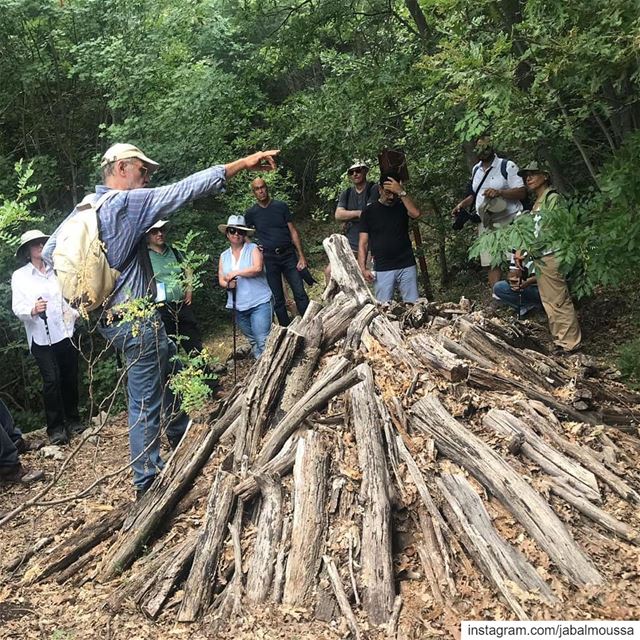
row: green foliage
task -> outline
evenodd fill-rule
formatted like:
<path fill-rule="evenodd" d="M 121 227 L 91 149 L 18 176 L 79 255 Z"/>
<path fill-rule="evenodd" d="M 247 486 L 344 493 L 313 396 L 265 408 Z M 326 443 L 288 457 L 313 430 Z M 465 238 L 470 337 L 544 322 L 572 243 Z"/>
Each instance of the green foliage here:
<path fill-rule="evenodd" d="M 180 397 L 182 409 L 189 414 L 201 409 L 207 399 L 211 396 L 212 388 L 210 383 L 215 381 L 219 376 L 211 372 L 211 368 L 219 363 L 218 359 L 210 355 L 205 347 L 201 353 L 195 356 L 187 356 L 179 354 L 173 357 L 182 363 L 182 367 L 176 374 L 171 377 L 169 384 L 172 391 Z"/>

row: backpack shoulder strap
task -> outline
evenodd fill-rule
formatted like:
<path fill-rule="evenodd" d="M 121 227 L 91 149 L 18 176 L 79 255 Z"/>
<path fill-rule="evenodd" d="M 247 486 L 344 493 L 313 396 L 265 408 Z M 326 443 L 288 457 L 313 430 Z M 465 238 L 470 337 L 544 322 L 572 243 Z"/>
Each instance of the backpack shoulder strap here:
<path fill-rule="evenodd" d="M 501 168 L 500 166 L 502 177 L 506 180 L 508 180 L 508 169 L 507 171 L 508 165 L 508 159 L 502 159 L 501 162 Z"/>
<path fill-rule="evenodd" d="M 184 256 L 182 252 L 178 249 L 172 246 L 169 247 L 173 253 L 175 258 L 178 263 L 182 263 L 184 260 Z"/>

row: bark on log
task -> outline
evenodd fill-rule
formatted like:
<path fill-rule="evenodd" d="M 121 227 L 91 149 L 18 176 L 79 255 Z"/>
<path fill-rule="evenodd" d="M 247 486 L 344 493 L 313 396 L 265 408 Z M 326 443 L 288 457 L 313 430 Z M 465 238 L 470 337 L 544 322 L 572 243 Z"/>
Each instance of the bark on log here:
<path fill-rule="evenodd" d="M 351 365 L 349 361 L 341 357 L 335 357 L 327 366 L 311 387 L 304 395 L 289 411 L 275 428 L 268 435 L 255 461 L 255 466 L 264 466 L 282 446 L 287 439 L 309 415 L 325 406 L 330 399 L 359 382 L 360 378 L 356 371 L 351 371 L 345 374 L 342 373 Z"/>
<path fill-rule="evenodd" d="M 259 491 L 257 476 L 263 475 L 272 476 L 283 476 L 293 469 L 296 454 L 298 438 L 297 434 L 293 434 L 285 443 L 276 456 L 263 466 L 252 472 L 245 478 L 237 483 L 234 488 L 235 495 L 246 501 L 251 500 Z"/>
<path fill-rule="evenodd" d="M 151 619 L 155 619 L 182 577 L 189 571 L 194 555 L 198 537 L 196 532 L 192 532 L 178 547 L 171 557 L 160 567 L 154 577 L 153 584 L 149 586 L 139 598 L 139 604 L 143 612 Z"/>
<path fill-rule="evenodd" d="M 593 473 L 555 450 L 543 440 L 526 424 L 515 416 L 504 410 L 492 409 L 486 415 L 483 420 L 483 425 L 501 435 L 510 436 L 522 434 L 524 440 L 520 447 L 520 452 L 534 462 L 553 479 L 565 482 L 589 500 L 600 503 L 602 499 L 596 479 Z"/>
<path fill-rule="evenodd" d="M 291 606 L 305 606 L 309 601 L 319 571 L 326 524 L 326 508 L 328 465 L 328 450 L 321 436 L 317 432 L 309 431 L 299 440 L 294 468 L 293 520 L 290 551 L 287 563 L 283 602 Z"/>
<path fill-rule="evenodd" d="M 423 365 L 441 375 L 451 382 L 459 382 L 467 379 L 469 371 L 468 365 L 461 360 L 453 353 L 447 350 L 431 336 L 421 334 L 412 338 L 409 342 L 411 349 Z"/>
<path fill-rule="evenodd" d="M 366 363 L 356 368 L 362 379 L 362 383 L 349 390 L 349 397 L 358 453 L 359 465 L 362 472 L 361 501 L 363 507 L 361 556 L 364 606 L 372 623 L 376 625 L 386 623 L 391 615 L 396 594 L 393 571 L 391 537 L 391 510 L 388 492 L 389 482 L 381 429 L 381 419 L 378 412 L 372 371 Z"/>
<path fill-rule="evenodd" d="M 475 363 L 484 369 L 490 370 L 494 368 L 494 363 L 487 359 L 472 351 L 466 347 L 443 335 L 439 334 L 437 337 L 439 343 L 447 350 L 470 362 Z"/>
<path fill-rule="evenodd" d="M 227 532 L 227 525 L 233 504 L 233 486 L 235 482 L 234 476 L 219 469 L 210 491 L 205 519 L 197 544 L 191 569 L 188 577 L 185 583 L 183 600 L 177 618 L 179 622 L 193 622 L 211 604 L 211 598 L 219 554 Z"/>
<path fill-rule="evenodd" d="M 429 572 L 432 573 L 441 600 L 446 592 L 451 596 L 455 596 L 456 592 L 455 582 L 452 574 L 449 548 L 446 541 L 451 533 L 432 497 L 417 464 L 404 443 L 401 437 L 397 436 L 396 440 L 399 453 L 405 463 L 424 505 L 426 512 L 420 511 L 420 524 L 423 534 L 427 556 L 422 560 L 429 568 Z"/>
<path fill-rule="evenodd" d="M 90 551 L 101 542 L 111 536 L 123 523 L 130 505 L 126 504 L 89 522 L 67 539 L 55 547 L 47 557 L 43 564 L 37 563 L 28 569 L 23 578 L 23 583 L 28 585 L 46 578 L 69 567 L 86 553 Z"/>
<path fill-rule="evenodd" d="M 162 473 L 126 522 L 121 533 L 107 555 L 99 575 L 102 580 L 108 580 L 129 567 L 146 542 L 160 526 L 187 490 L 193 480 L 209 458 L 219 438 L 233 422 L 239 411 L 242 400 L 242 396 L 236 396 L 235 402 L 212 425 L 207 422 L 193 426 L 189 433 L 189 440 L 181 444 L 168 462 Z"/>
<path fill-rule="evenodd" d="M 331 304 L 323 309 L 318 318 L 322 323 L 323 332 L 321 345 L 323 350 L 327 350 L 345 336 L 354 318 L 357 314 L 361 305 L 358 301 L 348 297 L 345 294 L 341 293 L 336 296 Z"/>
<path fill-rule="evenodd" d="M 295 357 L 288 375 L 279 408 L 282 413 L 286 413 L 302 396 L 309 386 L 309 382 L 313 377 L 320 359 L 323 330 L 321 319 L 317 317 L 295 330 L 303 339 L 303 347 Z M 278 419 L 282 418 L 281 414 Z"/>
<path fill-rule="evenodd" d="M 558 518 L 544 499 L 493 450 L 454 419 L 435 396 L 427 395 L 413 405 L 411 412 L 414 428 L 433 437 L 440 452 L 468 470 L 484 486 L 499 499 L 508 510 L 516 517 L 565 575 L 578 585 L 601 584 L 603 579 L 588 558 L 577 545 L 566 528 Z"/>
<path fill-rule="evenodd" d="M 247 598 L 251 603 L 261 603 L 266 600 L 271 587 L 278 545 L 281 539 L 283 518 L 282 509 L 282 488 L 279 478 L 262 475 L 257 475 L 256 479 L 262 495 L 262 502 L 257 524 L 257 535 L 255 540 L 253 554 L 247 576 L 246 590 Z"/>
<path fill-rule="evenodd" d="M 289 552 L 292 521 L 287 515 L 284 519 L 281 538 L 279 543 L 274 572 L 273 583 L 273 587 L 271 601 L 277 604 L 281 603 L 284 587 L 286 557 Z"/>
<path fill-rule="evenodd" d="M 345 236 L 338 234 L 333 234 L 322 242 L 327 254 L 331 268 L 331 282 L 337 286 L 328 286 L 323 297 L 326 300 L 336 288 L 357 301 L 359 306 L 369 303 L 375 304 L 375 299 L 369 290 L 351 249 Z"/>
<path fill-rule="evenodd" d="M 245 394 L 240 425 L 236 435 L 234 455 L 236 469 L 239 469 L 243 456 L 247 456 L 250 463 L 254 459 L 262 433 L 266 430 L 268 418 L 282 390 L 282 387 L 289 372 L 296 352 L 304 341 L 301 335 L 292 330 L 280 327 L 274 327 L 263 356 L 258 360 Z"/>
<path fill-rule="evenodd" d="M 520 401 L 516 404 L 524 410 L 534 430 L 548 438 L 558 450 L 572 457 L 589 470 L 619 496 L 628 501 L 640 505 L 640 494 L 624 480 L 610 470 L 601 462 L 597 459 L 595 453 L 588 448 L 571 442 L 563 437 L 558 433 L 562 428 L 554 413 L 547 408 L 545 404 L 533 401 L 525 402 Z"/>
<path fill-rule="evenodd" d="M 454 515 L 452 525 L 458 530 L 459 536 L 487 579 L 498 589 L 514 613 L 523 621 L 528 618 L 516 593 L 511 587 L 510 583 L 515 583 L 520 590 L 538 593 L 542 599 L 549 604 L 557 602 L 550 588 L 539 575 L 535 569 L 518 550 L 507 543 L 495 529 L 481 499 L 463 476 L 443 473 L 438 484 Z"/>

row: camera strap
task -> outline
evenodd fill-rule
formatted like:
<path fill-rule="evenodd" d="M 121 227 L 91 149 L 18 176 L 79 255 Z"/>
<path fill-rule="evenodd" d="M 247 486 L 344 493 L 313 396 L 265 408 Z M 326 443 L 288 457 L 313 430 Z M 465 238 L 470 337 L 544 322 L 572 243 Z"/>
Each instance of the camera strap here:
<path fill-rule="evenodd" d="M 479 192 L 483 184 L 487 178 L 493 166 L 490 166 L 484 175 L 477 188 L 473 193 L 473 198 L 472 207 L 475 208 L 476 198 L 477 200 L 477 195 Z"/>

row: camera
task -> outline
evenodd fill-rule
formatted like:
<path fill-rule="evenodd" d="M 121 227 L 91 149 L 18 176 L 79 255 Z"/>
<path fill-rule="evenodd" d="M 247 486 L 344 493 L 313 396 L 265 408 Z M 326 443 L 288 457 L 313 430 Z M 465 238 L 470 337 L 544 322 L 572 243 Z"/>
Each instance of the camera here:
<path fill-rule="evenodd" d="M 452 225 L 453 230 L 461 230 L 466 223 L 470 221 L 477 225 L 481 220 L 477 213 L 471 212 L 464 208 L 460 208 L 458 212 Z"/>

